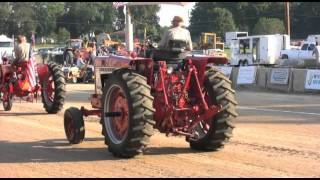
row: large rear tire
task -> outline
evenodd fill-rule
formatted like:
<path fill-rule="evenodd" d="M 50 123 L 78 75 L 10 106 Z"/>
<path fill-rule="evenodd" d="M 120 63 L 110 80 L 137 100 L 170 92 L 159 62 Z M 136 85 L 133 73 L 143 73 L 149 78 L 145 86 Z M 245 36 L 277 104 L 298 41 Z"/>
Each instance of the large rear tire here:
<path fill-rule="evenodd" d="M 56 64 L 52 62 L 48 64 L 49 73 L 48 74 L 41 83 L 41 90 L 42 100 L 45 110 L 50 114 L 54 114 L 59 112 L 63 107 L 65 101 L 66 91 L 66 86 L 64 74 L 59 65 Z"/>
<path fill-rule="evenodd" d="M 195 140 L 189 140 L 190 146 L 192 149 L 208 151 L 214 151 L 219 149 L 223 147 L 228 140 L 232 137 L 232 132 L 235 126 L 233 120 L 238 115 L 235 108 L 237 104 L 235 97 L 235 91 L 231 87 L 231 81 L 217 69 L 213 67 L 207 67 L 205 74 L 205 91 L 207 91 L 208 96 L 206 97 L 210 99 L 210 104 L 221 105 L 221 111 L 213 117 L 211 121 L 207 123 L 200 123 L 195 129 L 198 134 L 202 135 L 202 138 Z"/>
<path fill-rule="evenodd" d="M 151 89 L 147 82 L 146 78 L 138 74 L 128 71 L 120 71 L 112 74 L 105 82 L 105 86 L 103 90 L 103 99 L 102 97 L 103 111 L 102 118 L 103 134 L 105 137 L 105 142 L 108 147 L 108 149 L 114 156 L 124 158 L 130 158 L 142 153 L 148 144 L 150 138 L 153 134 L 153 126 L 155 122 L 153 119 L 153 115 L 155 111 L 153 107 L 153 97 L 150 93 Z M 120 113 L 120 116 L 108 117 L 104 114 L 111 112 L 116 112 Z"/>
<path fill-rule="evenodd" d="M 66 137 L 70 144 L 78 144 L 82 142 L 85 136 L 85 129 L 83 117 L 82 112 L 77 108 L 73 107 L 66 109 L 64 116 L 64 126 Z"/>

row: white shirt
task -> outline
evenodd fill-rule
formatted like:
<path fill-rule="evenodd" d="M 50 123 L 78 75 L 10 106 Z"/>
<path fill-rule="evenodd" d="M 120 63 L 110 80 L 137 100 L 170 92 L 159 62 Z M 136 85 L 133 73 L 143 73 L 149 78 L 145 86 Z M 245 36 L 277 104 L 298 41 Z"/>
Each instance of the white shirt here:
<path fill-rule="evenodd" d="M 77 66 L 78 68 L 82 68 L 85 64 L 85 63 L 82 58 L 78 58 L 77 61 Z"/>
<path fill-rule="evenodd" d="M 187 29 L 179 27 L 169 29 L 167 32 L 166 31 L 159 45 L 159 47 L 164 48 L 168 48 L 168 44 L 170 40 L 179 40 L 186 41 L 187 45 L 187 49 L 188 47 L 191 51 L 192 49 L 192 43 L 190 33 Z"/>

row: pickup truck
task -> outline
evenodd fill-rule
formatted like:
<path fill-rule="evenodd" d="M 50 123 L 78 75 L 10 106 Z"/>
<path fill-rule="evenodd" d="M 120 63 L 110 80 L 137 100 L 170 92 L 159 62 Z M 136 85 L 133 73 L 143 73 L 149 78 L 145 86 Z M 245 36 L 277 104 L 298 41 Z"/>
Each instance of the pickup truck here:
<path fill-rule="evenodd" d="M 299 47 L 301 48 L 295 49 L 291 49 L 281 50 L 280 55 L 281 59 L 299 60 L 306 59 L 315 59 L 316 57 L 315 52 L 316 44 L 313 42 L 305 42 Z"/>

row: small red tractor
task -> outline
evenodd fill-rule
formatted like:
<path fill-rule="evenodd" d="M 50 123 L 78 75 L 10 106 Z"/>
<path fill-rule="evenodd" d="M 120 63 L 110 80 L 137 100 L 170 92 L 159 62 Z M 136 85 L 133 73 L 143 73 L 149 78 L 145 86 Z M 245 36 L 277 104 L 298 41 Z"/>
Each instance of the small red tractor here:
<path fill-rule="evenodd" d="M 34 72 L 35 85 L 30 87 L 30 63 L 32 59 L 28 62 L 24 62 L 15 64 L 11 64 L 7 58 L 2 58 L 4 62 L 0 66 L 0 101 L 2 101 L 4 110 L 6 111 L 10 111 L 12 107 L 15 97 L 28 101 L 32 101 L 38 97 L 41 94 L 43 104 L 45 109 L 48 113 L 53 114 L 59 112 L 63 107 L 65 96 L 66 91 L 65 86 L 65 81 L 63 73 L 60 67 L 54 63 L 44 64 L 37 64 L 31 67 L 35 67 Z"/>
<path fill-rule="evenodd" d="M 167 135 L 184 136 L 192 149 L 207 151 L 213 151 L 222 148 L 231 137 L 234 126 L 233 120 L 237 116 L 236 109 L 235 91 L 231 88 L 231 81 L 212 65 L 226 64 L 228 60 L 224 57 L 202 56 L 188 56 L 169 59 L 167 51 L 154 50 L 151 58 L 138 57 L 133 53 L 127 56 L 121 56 L 115 55 L 96 57 L 94 61 L 95 67 L 95 93 L 91 95 L 91 103 L 93 110 L 72 107 L 66 110 L 64 116 L 65 131 L 68 141 L 72 144 L 78 144 L 82 142 L 85 136 L 84 116 L 96 115 L 101 118 L 102 130 L 108 150 L 116 157 L 130 158 L 142 153 L 148 145 L 149 139 L 154 134 L 154 128 Z"/>

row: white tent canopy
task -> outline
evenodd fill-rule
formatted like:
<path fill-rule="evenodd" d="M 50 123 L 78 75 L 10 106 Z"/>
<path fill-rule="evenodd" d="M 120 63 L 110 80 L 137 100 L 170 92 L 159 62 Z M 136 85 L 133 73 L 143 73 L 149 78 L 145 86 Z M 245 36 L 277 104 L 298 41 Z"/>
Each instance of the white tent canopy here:
<path fill-rule="evenodd" d="M 9 38 L 5 35 L 0 35 L 0 42 L 11 42 L 14 41 L 10 38 Z"/>

